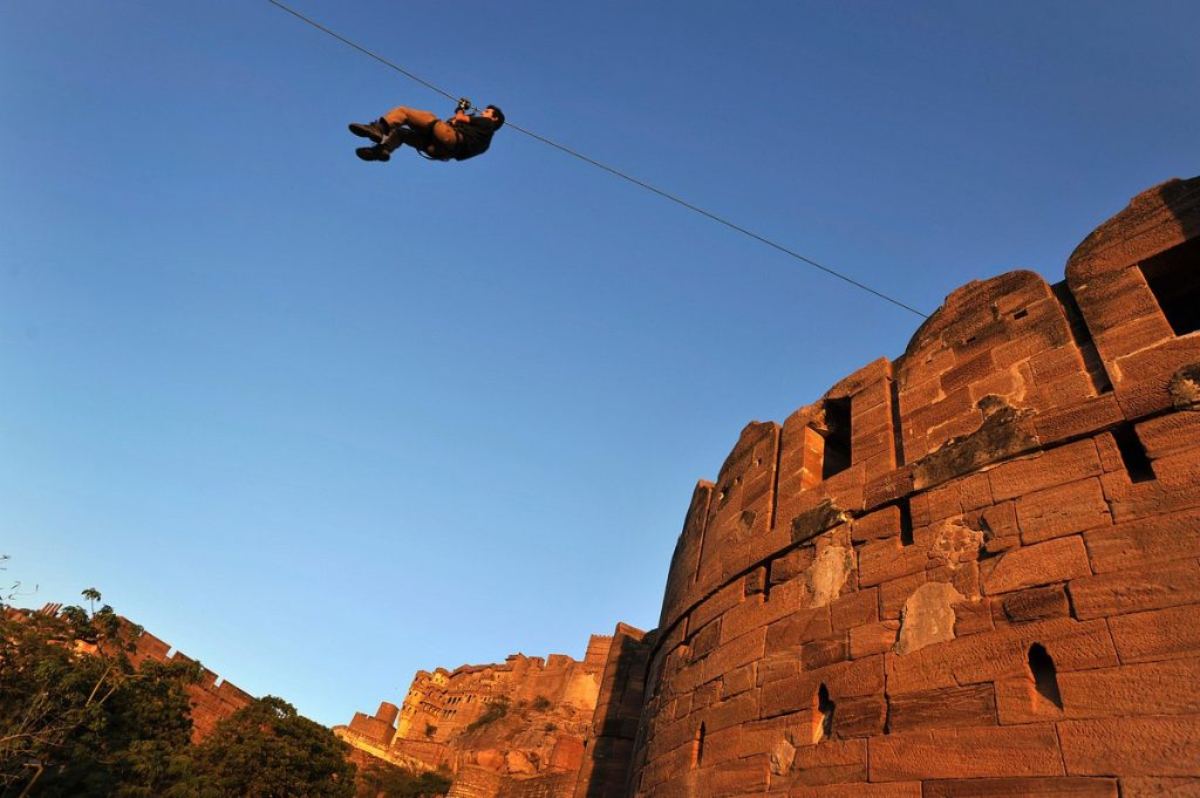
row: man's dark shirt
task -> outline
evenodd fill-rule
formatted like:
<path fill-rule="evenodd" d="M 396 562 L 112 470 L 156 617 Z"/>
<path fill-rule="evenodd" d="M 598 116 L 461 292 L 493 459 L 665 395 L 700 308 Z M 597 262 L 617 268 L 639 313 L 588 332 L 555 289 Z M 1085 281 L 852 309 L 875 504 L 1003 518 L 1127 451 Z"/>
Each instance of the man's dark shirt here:
<path fill-rule="evenodd" d="M 459 134 L 459 142 L 452 156 L 455 160 L 464 160 L 483 153 L 489 148 L 491 140 L 496 128 L 494 121 L 482 116 L 471 116 L 468 121 L 458 121 L 453 126 Z"/>

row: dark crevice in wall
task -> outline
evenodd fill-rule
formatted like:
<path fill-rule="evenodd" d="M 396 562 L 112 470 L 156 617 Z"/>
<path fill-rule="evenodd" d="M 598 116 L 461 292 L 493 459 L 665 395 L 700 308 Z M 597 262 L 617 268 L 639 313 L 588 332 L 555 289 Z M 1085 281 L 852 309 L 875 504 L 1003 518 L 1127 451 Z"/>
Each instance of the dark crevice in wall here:
<path fill-rule="evenodd" d="M 1132 424 L 1125 423 L 1112 429 L 1112 433 L 1126 471 L 1131 481 L 1137 483 L 1151 481 L 1156 478 L 1152 463 L 1145 449 Z"/>
<path fill-rule="evenodd" d="M 903 546 L 907 546 L 912 545 L 914 538 L 913 525 L 910 501 L 907 497 L 898 501 L 898 507 L 900 515 L 900 541 Z"/>
<path fill-rule="evenodd" d="M 898 380 L 889 380 L 890 394 L 890 405 L 893 439 L 896 467 L 904 466 L 905 461 L 899 392 Z"/>
<path fill-rule="evenodd" d="M 698 548 L 695 570 L 690 583 L 695 584 L 698 580 L 703 559 L 704 551 L 707 540 L 707 529 L 712 500 L 712 495 L 715 490 L 715 486 L 707 491 L 707 497 L 704 503 L 703 512 L 703 521 L 701 525 L 700 536 L 700 544 Z"/>
<path fill-rule="evenodd" d="M 701 723 L 694 743 L 692 768 L 697 768 L 701 766 L 703 761 L 704 747 L 706 731 L 705 723 Z"/>
<path fill-rule="evenodd" d="M 779 501 L 779 491 L 782 456 L 783 430 L 780 426 L 775 432 L 775 460 L 773 482 L 770 499 L 770 516 L 768 529 L 774 530 L 777 522 L 777 512 Z"/>
<path fill-rule="evenodd" d="M 1074 297 L 1070 292 L 1065 280 L 1052 286 L 1052 291 L 1066 315 L 1072 337 L 1081 354 L 1086 371 L 1091 381 L 1094 392 L 1098 395 L 1111 392 L 1113 388 L 1112 383 L 1096 348 L 1086 322 Z"/>

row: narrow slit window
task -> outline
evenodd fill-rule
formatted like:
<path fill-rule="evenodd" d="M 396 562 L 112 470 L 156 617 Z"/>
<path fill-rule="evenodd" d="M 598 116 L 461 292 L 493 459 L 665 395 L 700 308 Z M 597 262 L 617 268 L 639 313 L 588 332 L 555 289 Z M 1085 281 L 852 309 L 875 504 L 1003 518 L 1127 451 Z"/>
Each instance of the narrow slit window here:
<path fill-rule="evenodd" d="M 706 729 L 704 723 L 701 723 L 696 736 L 693 753 L 693 768 L 702 766 Z"/>
<path fill-rule="evenodd" d="M 1137 483 L 1151 481 L 1156 478 L 1151 461 L 1141 441 L 1132 425 L 1124 424 L 1113 429 L 1112 433 L 1125 468 L 1132 482 Z"/>
<path fill-rule="evenodd" d="M 825 401 L 825 419 L 827 430 L 824 442 L 824 452 L 822 466 L 822 479 L 827 479 L 849 468 L 851 464 L 851 397 L 839 398 Z"/>
<path fill-rule="evenodd" d="M 910 502 L 908 499 L 904 499 L 899 502 L 900 524 L 900 541 L 903 546 L 911 546 L 914 540 L 913 533 L 913 526 Z"/>
<path fill-rule="evenodd" d="M 1056 668 L 1052 658 L 1041 643 L 1034 643 L 1030 648 L 1028 654 L 1029 669 L 1033 676 L 1036 692 L 1062 710 L 1063 704 L 1056 674 Z"/>
<path fill-rule="evenodd" d="M 827 687 L 823 682 L 814 698 L 813 717 L 813 744 L 832 738 L 835 707 L 835 703 L 830 699 Z"/>
<path fill-rule="evenodd" d="M 1141 270 L 1164 315 L 1176 335 L 1183 335 L 1200 330 L 1200 237 L 1196 237 L 1141 263 Z"/>

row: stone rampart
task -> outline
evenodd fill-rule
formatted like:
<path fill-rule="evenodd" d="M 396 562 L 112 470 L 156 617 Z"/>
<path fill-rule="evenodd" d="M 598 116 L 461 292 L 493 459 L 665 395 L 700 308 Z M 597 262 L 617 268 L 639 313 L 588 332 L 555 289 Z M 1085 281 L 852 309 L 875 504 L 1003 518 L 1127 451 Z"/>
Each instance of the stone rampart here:
<path fill-rule="evenodd" d="M 1155 186 L 1088 237 L 1068 260 L 1065 281 L 1052 286 L 1032 272 L 1013 272 L 960 287 L 915 333 L 901 358 L 871 362 L 780 423 L 748 424 L 714 481 L 697 485 L 669 569 L 659 629 L 648 638 L 645 694 L 625 787 L 579 783 L 575 796 L 711 796 L 772 794 L 845 796 L 1144 795 L 1200 792 L 1200 458 L 1200 178 Z"/>
<path fill-rule="evenodd" d="M 187 691 L 189 696 L 193 726 L 192 740 L 197 743 L 212 732 L 220 721 L 255 700 L 253 696 L 221 678 L 215 672 L 203 667 L 200 682 L 188 686 Z M 148 632 L 142 631 L 134 640 L 135 648 L 130 656 L 135 666 L 144 661 L 166 662 L 196 662 Z"/>

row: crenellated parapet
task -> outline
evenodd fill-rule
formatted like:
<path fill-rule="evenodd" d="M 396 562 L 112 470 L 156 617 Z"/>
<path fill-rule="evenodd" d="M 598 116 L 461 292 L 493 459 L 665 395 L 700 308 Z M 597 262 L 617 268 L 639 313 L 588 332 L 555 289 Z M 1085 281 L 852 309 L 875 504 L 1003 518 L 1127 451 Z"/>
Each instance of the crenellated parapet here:
<path fill-rule="evenodd" d="M 1200 789 L 1200 760 L 1182 753 L 1200 747 L 1200 621 L 1200 280 L 1200 177 L 1151 188 L 1083 241 L 1067 263 L 1065 281 L 1051 286 L 1033 272 L 1017 271 L 962 286 L 915 332 L 901 357 L 868 364 L 780 423 L 749 423 L 714 480 L 697 484 L 670 566 L 659 628 L 648 643 L 645 700 L 626 793 L 642 796 L 737 795 L 790 790 L 789 795 L 936 795 L 1058 793 L 1153 794 L 1168 788 Z"/>

